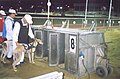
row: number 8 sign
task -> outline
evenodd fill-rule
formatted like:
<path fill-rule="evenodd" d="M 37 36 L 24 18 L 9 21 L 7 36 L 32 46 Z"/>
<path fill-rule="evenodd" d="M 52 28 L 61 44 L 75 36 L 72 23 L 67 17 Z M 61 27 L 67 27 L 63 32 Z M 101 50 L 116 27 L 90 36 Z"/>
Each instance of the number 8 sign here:
<path fill-rule="evenodd" d="M 76 36 L 70 36 L 69 43 L 70 41 L 70 52 L 71 52 L 75 53 L 76 51 Z"/>

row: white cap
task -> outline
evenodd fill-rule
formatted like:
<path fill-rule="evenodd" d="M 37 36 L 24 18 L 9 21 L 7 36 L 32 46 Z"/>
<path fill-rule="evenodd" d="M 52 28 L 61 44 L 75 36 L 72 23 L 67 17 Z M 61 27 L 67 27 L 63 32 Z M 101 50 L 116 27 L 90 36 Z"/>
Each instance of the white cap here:
<path fill-rule="evenodd" d="M 32 16 L 28 14 L 27 13 L 24 17 L 29 24 L 32 24 L 33 23 L 32 18 Z"/>
<path fill-rule="evenodd" d="M 2 10 L 0 10 L 0 15 L 6 15 L 4 11 Z"/>
<path fill-rule="evenodd" d="M 15 10 L 13 9 L 9 9 L 9 13 L 13 14 L 17 14 Z"/>

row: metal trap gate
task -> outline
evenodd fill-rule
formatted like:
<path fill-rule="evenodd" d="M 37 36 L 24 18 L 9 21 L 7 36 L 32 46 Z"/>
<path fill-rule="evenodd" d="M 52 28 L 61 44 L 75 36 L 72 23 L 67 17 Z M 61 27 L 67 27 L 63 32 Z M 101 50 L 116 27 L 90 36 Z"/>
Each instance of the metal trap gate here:
<path fill-rule="evenodd" d="M 65 51 L 65 34 L 64 33 L 60 33 L 54 30 L 48 30 L 48 34 L 49 42 L 48 41 L 49 45 L 48 43 L 49 54 L 48 59 L 49 62 L 49 66 L 56 66 L 62 63 L 64 63 Z"/>
<path fill-rule="evenodd" d="M 46 31 L 42 29 L 38 29 L 34 28 L 34 33 L 36 38 L 41 39 L 43 43 L 43 45 L 38 45 L 36 48 L 36 56 L 39 58 L 48 57 L 48 42 L 47 38 L 48 40 L 47 35 L 47 31 Z"/>

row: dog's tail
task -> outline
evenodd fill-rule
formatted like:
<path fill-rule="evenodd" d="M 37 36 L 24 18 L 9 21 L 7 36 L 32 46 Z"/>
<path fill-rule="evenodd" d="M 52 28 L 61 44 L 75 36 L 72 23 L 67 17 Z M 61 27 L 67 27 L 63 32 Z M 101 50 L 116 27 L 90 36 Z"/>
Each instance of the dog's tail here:
<path fill-rule="evenodd" d="M 17 60 L 16 59 L 16 55 L 14 51 L 13 52 L 13 61 Z"/>

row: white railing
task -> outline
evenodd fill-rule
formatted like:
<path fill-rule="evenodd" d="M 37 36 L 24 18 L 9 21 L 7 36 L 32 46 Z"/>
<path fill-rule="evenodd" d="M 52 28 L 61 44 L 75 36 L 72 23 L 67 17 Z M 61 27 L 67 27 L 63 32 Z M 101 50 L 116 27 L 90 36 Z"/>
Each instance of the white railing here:
<path fill-rule="evenodd" d="M 63 73 L 61 72 L 54 71 L 56 72 L 53 72 L 39 76 L 31 78 L 29 79 L 63 79 Z"/>

